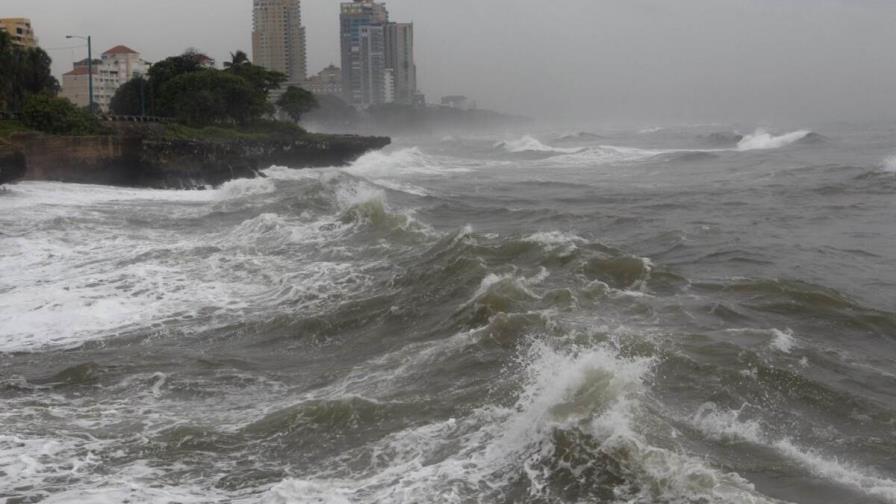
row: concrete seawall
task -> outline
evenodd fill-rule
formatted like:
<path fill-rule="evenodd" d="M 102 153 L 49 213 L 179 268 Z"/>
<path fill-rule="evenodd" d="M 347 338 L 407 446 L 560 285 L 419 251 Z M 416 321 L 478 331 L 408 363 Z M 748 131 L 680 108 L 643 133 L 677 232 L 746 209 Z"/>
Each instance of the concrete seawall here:
<path fill-rule="evenodd" d="M 390 138 L 341 135 L 309 135 L 290 140 L 243 140 L 221 141 L 178 140 L 122 135 L 72 137 L 31 134 L 13 135 L 9 146 L 0 145 L 0 184 L 16 179 L 37 180 L 142 187 L 189 189 L 219 184 L 237 178 L 258 177 L 260 170 L 276 165 L 298 168 L 346 165 L 369 151 L 383 148 L 390 143 Z"/>

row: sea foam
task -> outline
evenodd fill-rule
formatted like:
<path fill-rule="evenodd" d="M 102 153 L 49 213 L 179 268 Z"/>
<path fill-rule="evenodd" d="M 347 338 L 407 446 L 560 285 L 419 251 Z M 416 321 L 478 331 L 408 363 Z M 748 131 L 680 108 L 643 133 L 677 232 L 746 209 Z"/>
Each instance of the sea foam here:
<path fill-rule="evenodd" d="M 776 136 L 763 129 L 757 129 L 754 133 L 747 135 L 738 143 L 737 150 L 742 151 L 775 149 L 790 145 L 803 139 L 812 133 L 810 130 L 800 130 Z"/>

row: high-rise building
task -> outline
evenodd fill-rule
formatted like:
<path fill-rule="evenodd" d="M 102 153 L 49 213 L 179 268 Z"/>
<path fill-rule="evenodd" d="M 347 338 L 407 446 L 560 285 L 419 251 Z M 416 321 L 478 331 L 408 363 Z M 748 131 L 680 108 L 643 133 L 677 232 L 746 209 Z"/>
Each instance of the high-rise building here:
<path fill-rule="evenodd" d="M 33 30 L 30 19 L 24 18 L 0 18 L 0 30 L 9 34 L 12 40 L 13 44 L 18 45 L 23 47 L 34 48 L 38 46 L 38 41 Z"/>
<path fill-rule="evenodd" d="M 388 22 L 388 13 L 384 3 L 378 3 L 372 0 L 356 0 L 341 3 L 340 26 L 343 87 L 343 95 L 347 102 L 356 106 L 365 106 L 383 103 L 385 99 L 385 34 L 384 27 Z"/>
<path fill-rule="evenodd" d="M 414 57 L 414 31 L 412 23 L 388 23 L 385 27 L 385 65 L 387 69 L 391 69 L 393 89 L 389 90 L 394 102 L 409 105 L 414 103 L 414 98 L 417 93 L 417 82 L 416 67 Z"/>
<path fill-rule="evenodd" d="M 113 97 L 120 86 L 138 75 L 146 75 L 150 64 L 143 60 L 138 52 L 123 45 L 119 45 L 110 49 L 102 54 L 102 59 L 95 59 L 92 64 L 93 76 L 93 95 L 94 101 L 101 111 L 108 112 Z M 68 99 L 78 106 L 85 107 L 89 105 L 90 100 L 89 87 L 90 73 L 87 59 L 74 63 L 73 70 L 63 75 L 63 83 L 62 96 Z"/>
<path fill-rule="evenodd" d="M 302 83 L 307 76 L 306 53 L 306 34 L 301 15 L 301 0 L 254 0 L 252 46 L 253 44 L 253 63 L 271 70 L 280 72 L 286 75 L 289 83 L 296 84 Z"/>

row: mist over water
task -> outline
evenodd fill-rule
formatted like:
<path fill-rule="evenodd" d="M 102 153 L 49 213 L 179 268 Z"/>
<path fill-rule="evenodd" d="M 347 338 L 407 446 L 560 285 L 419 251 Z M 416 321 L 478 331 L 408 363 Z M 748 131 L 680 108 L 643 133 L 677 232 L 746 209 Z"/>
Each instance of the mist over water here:
<path fill-rule="evenodd" d="M 717 125 L 631 128 L 532 127 L 528 130 L 399 139 L 389 150 L 368 154 L 349 167 L 309 170 L 267 169 L 266 178 L 234 181 L 212 190 L 183 192 L 25 182 L 0 190 L 0 498 L 11 502 L 352 503 L 396 502 L 661 503 L 896 503 L 896 239 L 893 129 L 842 126 L 781 129 Z"/>

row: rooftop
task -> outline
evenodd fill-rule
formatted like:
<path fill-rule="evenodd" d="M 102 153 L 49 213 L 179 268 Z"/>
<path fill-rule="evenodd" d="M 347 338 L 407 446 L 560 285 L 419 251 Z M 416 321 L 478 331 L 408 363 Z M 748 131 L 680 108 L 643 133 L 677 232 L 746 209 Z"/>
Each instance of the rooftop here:
<path fill-rule="evenodd" d="M 64 74 L 65 76 L 74 75 L 88 75 L 89 71 L 88 67 L 84 66 L 79 66 Z M 97 68 L 93 68 L 93 74 L 98 74 Z"/>
<path fill-rule="evenodd" d="M 127 46 L 122 45 L 118 45 L 110 49 L 103 53 L 103 55 L 116 54 L 140 54 Z"/>

